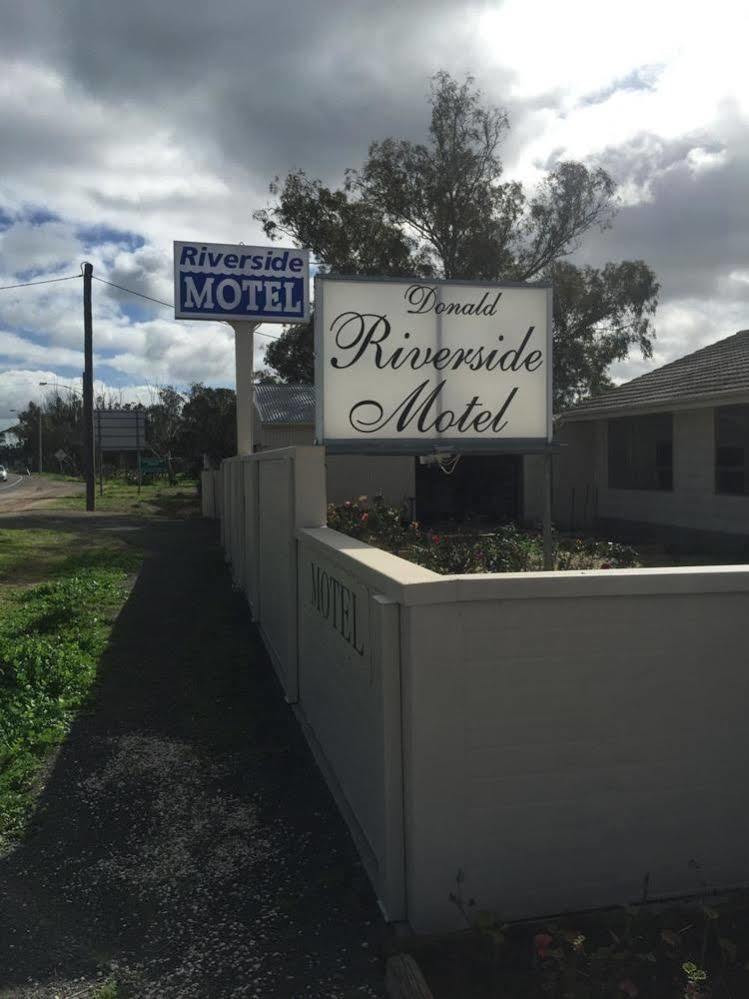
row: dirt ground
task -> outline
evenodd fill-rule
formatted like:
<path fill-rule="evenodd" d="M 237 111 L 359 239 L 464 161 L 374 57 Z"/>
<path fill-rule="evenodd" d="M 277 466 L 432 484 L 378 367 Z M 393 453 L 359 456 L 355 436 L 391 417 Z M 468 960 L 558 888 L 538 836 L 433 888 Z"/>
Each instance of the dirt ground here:
<path fill-rule="evenodd" d="M 137 520 L 111 515 L 33 513 L 0 517 L 2 528 L 40 526 L 76 532 L 113 531 L 147 552 L 144 567 L 117 622 L 102 663 L 95 705 L 79 717 L 48 775 L 26 840 L 0 860 L 0 998 L 27 999 L 115 996 L 166 999 L 220 999 L 224 997 L 348 999 L 381 996 L 386 929 L 351 840 L 281 691 L 242 597 L 234 590 L 218 544 L 216 524 L 198 520 Z M 106 980 L 117 983 L 117 992 L 99 992 Z"/>
<path fill-rule="evenodd" d="M 14 473 L 9 473 L 7 483 L 0 483 L 0 514 L 19 513 L 32 510 L 44 501 L 64 496 L 71 496 L 82 494 L 85 490 L 84 483 L 47 479 L 33 474 L 29 476 L 19 476 Z"/>

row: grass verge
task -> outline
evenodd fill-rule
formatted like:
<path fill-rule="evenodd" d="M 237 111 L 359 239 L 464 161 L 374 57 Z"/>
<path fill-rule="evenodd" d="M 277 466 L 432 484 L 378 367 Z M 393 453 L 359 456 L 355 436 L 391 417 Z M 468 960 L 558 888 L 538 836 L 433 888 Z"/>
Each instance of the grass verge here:
<path fill-rule="evenodd" d="M 0 852 L 21 835 L 28 819 L 39 775 L 47 758 L 63 740 L 77 711 L 87 702 L 96 679 L 98 662 L 106 646 L 114 622 L 128 594 L 130 578 L 140 565 L 141 555 L 112 538 L 89 542 L 82 548 L 79 534 L 44 530 L 0 530 Z"/>
<path fill-rule="evenodd" d="M 96 487 L 96 507 L 97 511 L 148 517 L 153 516 L 186 517 L 199 516 L 200 512 L 196 480 L 179 476 L 176 484 L 171 485 L 165 480 L 144 482 L 139 493 L 136 483 L 114 480 L 105 481 L 101 496 L 98 481 Z M 85 494 L 73 496 L 62 496 L 40 502 L 38 508 L 62 510 L 85 510 Z"/>

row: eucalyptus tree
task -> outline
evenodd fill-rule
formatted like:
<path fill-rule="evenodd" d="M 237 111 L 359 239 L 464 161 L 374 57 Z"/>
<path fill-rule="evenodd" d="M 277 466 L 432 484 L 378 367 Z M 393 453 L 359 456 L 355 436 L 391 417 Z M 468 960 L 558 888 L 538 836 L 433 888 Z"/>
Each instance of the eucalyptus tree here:
<path fill-rule="evenodd" d="M 341 186 L 332 188 L 298 170 L 271 184 L 272 205 L 254 213 L 269 238 L 290 238 L 297 244 L 310 247 L 322 271 L 345 274 L 529 281 L 548 278 L 554 282 L 555 404 L 557 409 L 609 385 L 608 368 L 635 347 L 651 357 L 658 284 L 653 272 L 641 259 L 584 268 L 569 260 L 591 230 L 609 228 L 617 211 L 614 181 L 604 169 L 564 160 L 553 166 L 533 190 L 505 177 L 500 152 L 510 124 L 506 110 L 485 104 L 471 77 L 460 83 L 442 71 L 431 80 L 429 131 L 426 142 L 389 138 L 372 143 L 361 169 L 346 169 Z M 312 380 L 312 337 L 309 323 L 291 326 L 267 349 L 266 362 L 286 383 Z"/>

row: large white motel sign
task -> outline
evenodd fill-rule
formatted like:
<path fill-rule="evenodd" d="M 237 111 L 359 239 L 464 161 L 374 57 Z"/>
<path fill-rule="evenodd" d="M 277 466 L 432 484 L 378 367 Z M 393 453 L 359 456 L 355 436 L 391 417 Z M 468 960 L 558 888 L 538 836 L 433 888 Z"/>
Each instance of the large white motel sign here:
<path fill-rule="evenodd" d="M 342 450 L 385 451 L 424 454 L 437 446 L 457 451 L 500 450 L 511 446 L 542 449 L 551 439 L 551 287 L 546 284 L 496 284 L 415 279 L 376 279 L 317 276 L 315 306 L 315 348 L 318 443 Z"/>

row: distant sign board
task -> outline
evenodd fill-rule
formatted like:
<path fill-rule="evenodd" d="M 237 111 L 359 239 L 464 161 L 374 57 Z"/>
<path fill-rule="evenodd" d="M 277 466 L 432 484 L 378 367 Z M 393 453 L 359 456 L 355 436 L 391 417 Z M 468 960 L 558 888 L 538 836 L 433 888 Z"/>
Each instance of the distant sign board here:
<path fill-rule="evenodd" d="M 138 410 L 96 410 L 94 423 L 96 439 L 96 449 L 103 451 L 137 451 L 145 449 L 145 414 Z"/>
<path fill-rule="evenodd" d="M 175 319 L 276 322 L 281 323 L 303 322 L 309 320 L 309 251 L 300 249 L 174 241 Z"/>
<path fill-rule="evenodd" d="M 141 468 L 144 473 L 153 473 L 167 470 L 167 459 L 151 457 L 143 457 L 141 460 Z"/>
<path fill-rule="evenodd" d="M 541 450 L 552 437 L 551 388 L 551 287 L 544 284 L 487 284 L 409 279 L 374 279 L 319 276 L 316 280 L 315 338 L 317 443 L 356 451 L 388 450 L 419 454 L 441 448 L 458 451 L 502 450 L 538 446 Z"/>

